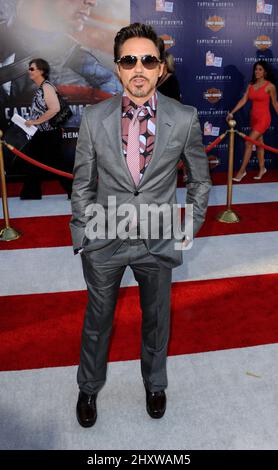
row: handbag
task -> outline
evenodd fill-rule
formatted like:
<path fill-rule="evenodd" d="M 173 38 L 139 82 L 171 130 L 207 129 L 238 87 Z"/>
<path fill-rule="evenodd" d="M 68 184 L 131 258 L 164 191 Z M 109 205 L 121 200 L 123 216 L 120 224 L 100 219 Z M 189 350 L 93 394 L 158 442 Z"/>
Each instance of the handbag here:
<path fill-rule="evenodd" d="M 60 109 L 58 113 L 50 119 L 49 120 L 50 125 L 55 128 L 60 127 L 73 115 L 69 105 L 65 99 L 56 91 L 60 106 Z"/>

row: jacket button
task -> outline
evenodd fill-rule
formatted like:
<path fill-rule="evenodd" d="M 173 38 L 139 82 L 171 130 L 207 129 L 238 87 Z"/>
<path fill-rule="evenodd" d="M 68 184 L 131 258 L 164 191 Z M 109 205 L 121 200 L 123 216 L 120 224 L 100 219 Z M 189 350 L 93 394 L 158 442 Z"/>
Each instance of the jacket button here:
<path fill-rule="evenodd" d="M 136 190 L 134 193 L 134 196 L 138 196 L 139 195 L 139 191 Z"/>

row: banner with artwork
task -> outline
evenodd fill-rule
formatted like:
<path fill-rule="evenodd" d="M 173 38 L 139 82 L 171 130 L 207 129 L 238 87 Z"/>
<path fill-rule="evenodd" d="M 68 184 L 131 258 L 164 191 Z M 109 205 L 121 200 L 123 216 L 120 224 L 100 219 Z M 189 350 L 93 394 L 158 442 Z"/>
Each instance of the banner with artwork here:
<path fill-rule="evenodd" d="M 227 1 L 213 0 L 204 1 L 176 0 L 171 1 L 159 0 L 131 0 L 131 20 L 143 22 L 153 26 L 163 39 L 167 50 L 175 56 L 176 73 L 180 83 L 183 103 L 197 107 L 203 133 L 203 141 L 206 146 L 227 129 L 225 117 L 243 95 L 251 79 L 253 64 L 261 58 L 270 64 L 277 76 L 278 56 L 278 0 L 266 2 L 262 0 L 231 0 Z M 227 170 L 228 140 L 226 139 L 209 153 L 218 162 L 217 171 Z M 271 126 L 263 138 L 268 145 L 278 148 L 278 117 L 272 107 L 271 111 L 272 117 Z M 246 134 L 250 131 L 249 113 L 250 105 L 248 104 L 236 114 L 237 128 Z M 236 157 L 235 166 L 239 166 L 244 150 L 244 141 L 236 137 Z M 265 154 L 267 167 L 278 168 L 278 156 L 266 150 Z M 254 153 L 250 165 L 258 166 Z"/>
<path fill-rule="evenodd" d="M 12 114 L 17 113 L 24 118 L 28 118 L 33 94 L 36 87 L 28 76 L 28 64 L 31 59 L 40 57 L 48 61 L 51 67 L 51 80 L 61 93 L 67 97 L 73 113 L 72 118 L 66 123 L 63 136 L 64 152 L 72 166 L 82 111 L 87 104 L 93 104 L 113 94 L 120 92 L 122 88 L 114 72 L 113 45 L 115 35 L 119 29 L 130 22 L 130 0 L 0 0 L 0 129 L 7 130 Z M 17 172 L 14 164 L 9 170 L 13 174 Z"/>

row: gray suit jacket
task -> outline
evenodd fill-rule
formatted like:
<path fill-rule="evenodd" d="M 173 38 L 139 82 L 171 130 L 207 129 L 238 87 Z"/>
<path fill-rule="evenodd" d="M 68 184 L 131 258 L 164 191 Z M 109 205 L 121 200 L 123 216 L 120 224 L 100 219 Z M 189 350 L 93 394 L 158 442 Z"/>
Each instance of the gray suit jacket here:
<path fill-rule="evenodd" d="M 176 204 L 177 165 L 181 157 L 187 167 L 187 203 L 193 204 L 194 236 L 204 221 L 211 183 L 208 168 L 208 161 L 203 149 L 201 132 L 196 109 L 182 104 L 158 93 L 155 145 L 152 158 L 137 188 L 135 186 L 123 155 L 121 129 L 122 96 L 118 95 L 85 109 L 83 114 L 76 151 L 72 197 L 72 218 L 70 224 L 74 249 L 83 247 L 85 251 L 94 251 L 93 255 L 101 262 L 108 260 L 123 241 L 119 238 L 113 239 L 88 239 L 85 235 L 85 227 L 91 217 L 85 215 L 86 208 L 92 203 L 101 204 L 107 212 L 107 196 L 116 196 L 118 205 L 129 202 L 139 208 L 141 204 Z M 144 239 L 150 253 L 157 257 L 158 261 L 170 268 L 182 264 L 182 252 L 174 249 L 176 239 L 152 239 L 150 234 L 145 234 Z"/>

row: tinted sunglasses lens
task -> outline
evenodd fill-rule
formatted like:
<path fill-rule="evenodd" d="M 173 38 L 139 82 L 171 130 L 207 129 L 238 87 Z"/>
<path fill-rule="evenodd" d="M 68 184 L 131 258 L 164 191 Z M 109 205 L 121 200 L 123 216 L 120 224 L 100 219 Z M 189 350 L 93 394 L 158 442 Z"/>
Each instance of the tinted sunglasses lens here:
<path fill-rule="evenodd" d="M 29 71 L 34 71 L 35 70 L 34 67 L 29 67 Z"/>
<path fill-rule="evenodd" d="M 156 68 L 157 64 L 159 63 L 159 59 L 158 59 L 154 56 L 148 55 L 141 57 L 141 61 L 143 65 L 146 69 L 152 70 L 152 69 Z"/>
<path fill-rule="evenodd" d="M 154 56 L 150 55 L 146 55 L 141 57 L 141 61 L 144 67 L 149 70 L 156 68 L 157 64 L 160 62 L 159 59 Z M 129 55 L 121 58 L 118 62 L 122 67 L 124 69 L 130 69 L 134 68 L 137 62 L 137 57 L 135 56 Z"/>
<path fill-rule="evenodd" d="M 134 68 L 137 62 L 137 57 L 135 56 L 124 56 L 119 60 L 119 64 L 121 65 L 123 69 L 130 69 Z"/>

